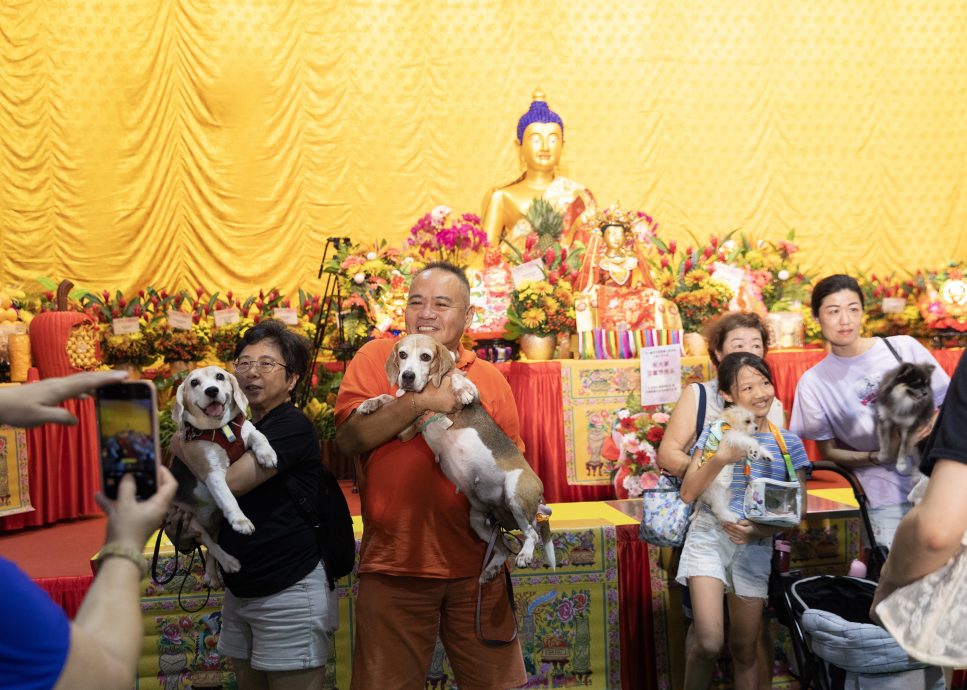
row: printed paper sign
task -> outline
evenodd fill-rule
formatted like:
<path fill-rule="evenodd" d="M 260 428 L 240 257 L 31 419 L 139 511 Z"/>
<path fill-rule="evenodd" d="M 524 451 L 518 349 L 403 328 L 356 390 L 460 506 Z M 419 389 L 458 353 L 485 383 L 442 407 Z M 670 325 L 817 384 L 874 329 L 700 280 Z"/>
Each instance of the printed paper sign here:
<path fill-rule="evenodd" d="M 882 311 L 885 313 L 902 313 L 906 306 L 906 299 L 901 297 L 884 297 L 882 300 Z"/>
<path fill-rule="evenodd" d="M 240 320 L 239 311 L 235 308 L 216 309 L 213 313 L 215 325 L 217 327 L 221 327 L 236 323 Z"/>
<path fill-rule="evenodd" d="M 711 277 L 729 286 L 732 290 L 733 294 L 738 294 L 740 286 L 745 276 L 744 270 L 719 262 L 715 262 Z"/>
<path fill-rule="evenodd" d="M 676 344 L 663 346 L 648 347 L 641 350 L 640 359 L 641 402 L 643 406 L 676 403 L 681 394 L 681 346 Z"/>
<path fill-rule="evenodd" d="M 547 280 L 544 264 L 541 259 L 536 259 L 529 262 L 511 268 L 512 279 L 514 284 L 515 289 L 519 288 L 523 283 Z"/>
<path fill-rule="evenodd" d="M 191 330 L 193 323 L 193 318 L 191 314 L 183 312 L 173 309 L 169 309 L 167 313 L 169 326 L 174 329 L 179 330 Z"/>
<path fill-rule="evenodd" d="M 289 325 L 298 325 L 298 318 L 297 311 L 293 308 L 275 308 L 273 314 L 275 318 Z"/>
<path fill-rule="evenodd" d="M 140 332 L 140 321 L 138 317 L 124 317 L 122 318 L 117 318 L 112 320 L 112 330 L 114 335 L 136 334 Z"/>

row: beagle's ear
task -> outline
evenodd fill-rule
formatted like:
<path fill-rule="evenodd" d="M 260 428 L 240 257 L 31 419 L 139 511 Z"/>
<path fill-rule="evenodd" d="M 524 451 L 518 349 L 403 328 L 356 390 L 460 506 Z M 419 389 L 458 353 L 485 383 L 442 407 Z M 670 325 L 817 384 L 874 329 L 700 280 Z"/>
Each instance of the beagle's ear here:
<path fill-rule="evenodd" d="M 385 367 L 390 386 L 398 386 L 398 382 L 400 370 L 398 353 L 400 342 L 397 342 L 393 349 L 391 356 L 387 361 Z"/>
<path fill-rule="evenodd" d="M 232 389 L 232 397 L 238 412 L 248 415 L 248 401 L 246 396 L 236 378 L 234 375 L 226 371 L 227 377 Z"/>
<path fill-rule="evenodd" d="M 184 411 L 184 389 L 188 382 L 188 378 L 185 378 L 176 390 L 175 401 L 172 408 L 172 418 L 178 425 L 182 422 Z"/>
<path fill-rule="evenodd" d="M 435 345 L 435 352 L 429 367 L 430 380 L 435 387 L 439 387 L 444 376 L 454 368 L 454 359 L 452 353 L 443 345 L 437 342 Z"/>

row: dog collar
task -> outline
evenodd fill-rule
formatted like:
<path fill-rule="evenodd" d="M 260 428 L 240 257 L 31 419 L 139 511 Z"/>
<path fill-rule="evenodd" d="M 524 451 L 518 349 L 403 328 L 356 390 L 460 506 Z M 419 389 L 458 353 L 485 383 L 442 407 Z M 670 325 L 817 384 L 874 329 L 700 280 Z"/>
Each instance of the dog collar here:
<path fill-rule="evenodd" d="M 424 420 L 421 424 L 418 430 L 419 433 L 421 433 L 432 423 L 446 417 L 447 416 L 442 413 L 437 412 L 437 413 L 431 415 Z"/>

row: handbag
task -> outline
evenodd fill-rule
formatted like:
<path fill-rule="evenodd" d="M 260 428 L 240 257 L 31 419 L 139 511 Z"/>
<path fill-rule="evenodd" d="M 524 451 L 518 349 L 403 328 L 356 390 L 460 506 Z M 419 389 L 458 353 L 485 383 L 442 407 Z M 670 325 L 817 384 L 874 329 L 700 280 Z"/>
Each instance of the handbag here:
<path fill-rule="evenodd" d="M 639 534 L 640 539 L 652 545 L 663 547 L 680 547 L 684 542 L 693 505 L 685 502 L 680 497 L 680 480 L 663 473 L 654 488 L 643 491 L 643 514 Z"/>
<path fill-rule="evenodd" d="M 743 506 L 746 518 L 754 523 L 783 527 L 796 527 L 801 523 L 802 489 L 791 462 L 791 458 L 782 435 L 771 421 L 769 427 L 777 442 L 784 461 L 789 481 L 783 481 L 766 478 L 750 479 L 746 485 Z M 747 477 L 752 469 L 747 459 L 745 469 Z"/>

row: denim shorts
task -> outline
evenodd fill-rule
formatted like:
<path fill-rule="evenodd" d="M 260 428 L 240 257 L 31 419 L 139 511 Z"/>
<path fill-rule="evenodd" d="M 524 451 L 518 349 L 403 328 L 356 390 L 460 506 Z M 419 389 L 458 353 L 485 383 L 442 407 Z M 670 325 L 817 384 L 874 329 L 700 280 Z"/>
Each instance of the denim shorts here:
<path fill-rule="evenodd" d="M 876 543 L 890 548 L 900 522 L 913 506 L 911 502 L 903 502 L 898 504 L 882 506 L 868 509 L 868 513 L 874 533 Z M 863 545 L 868 548 L 869 537 L 864 529 L 862 535 Z"/>
<path fill-rule="evenodd" d="M 701 512 L 695 518 L 689 528 L 680 561 L 676 581 L 685 586 L 689 577 L 709 576 L 720 580 L 724 583 L 726 592 L 733 592 L 739 596 L 767 599 L 772 552 L 772 539 L 763 539 L 752 543 L 739 545 L 732 542 L 711 513 Z"/>
<path fill-rule="evenodd" d="M 301 581 L 278 593 L 263 597 L 251 598 L 236 597 L 226 589 L 223 597 L 222 626 L 217 648 L 220 655 L 235 658 L 248 659 L 253 669 L 263 671 L 294 671 L 320 667 L 326 664 L 329 644 L 328 634 L 338 626 L 338 611 L 335 593 L 329 591 L 324 567 L 321 563 Z"/>

